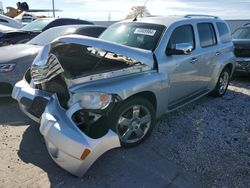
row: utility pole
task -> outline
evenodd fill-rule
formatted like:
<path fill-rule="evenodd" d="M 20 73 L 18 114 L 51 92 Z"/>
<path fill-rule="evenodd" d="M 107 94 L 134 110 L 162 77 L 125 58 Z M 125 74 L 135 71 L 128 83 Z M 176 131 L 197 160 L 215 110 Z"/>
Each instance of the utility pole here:
<path fill-rule="evenodd" d="M 111 13 L 108 13 L 108 21 L 111 21 Z"/>
<path fill-rule="evenodd" d="M 55 9 L 54 0 L 52 0 L 53 13 L 53 17 L 55 18 Z"/>

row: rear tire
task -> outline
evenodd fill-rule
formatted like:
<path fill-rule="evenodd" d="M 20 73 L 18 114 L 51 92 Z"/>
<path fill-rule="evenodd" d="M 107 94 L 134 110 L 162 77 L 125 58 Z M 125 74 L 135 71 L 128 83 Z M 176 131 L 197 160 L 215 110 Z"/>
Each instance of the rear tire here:
<path fill-rule="evenodd" d="M 230 70 L 228 68 L 224 68 L 222 72 L 221 73 L 215 88 L 210 94 L 212 95 L 210 96 L 217 97 L 222 97 L 226 92 L 229 84 L 230 78 Z"/>
<path fill-rule="evenodd" d="M 140 97 L 137 97 L 126 100 L 119 105 L 115 107 L 111 114 L 109 125 L 111 125 L 112 130 L 118 134 L 120 141 L 122 147 L 132 147 L 137 145 L 143 142 L 151 133 L 155 124 L 155 110 L 153 106 L 147 99 Z"/>

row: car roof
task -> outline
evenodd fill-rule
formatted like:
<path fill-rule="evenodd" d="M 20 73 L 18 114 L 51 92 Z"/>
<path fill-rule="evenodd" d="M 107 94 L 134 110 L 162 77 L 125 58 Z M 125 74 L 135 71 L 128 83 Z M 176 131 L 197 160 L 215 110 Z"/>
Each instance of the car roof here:
<path fill-rule="evenodd" d="M 17 22 L 18 24 L 18 21 L 10 17 L 0 14 L 0 18 L 11 22 Z"/>
<path fill-rule="evenodd" d="M 62 30 L 70 28 L 75 29 L 90 28 L 106 28 L 105 26 L 95 25 L 80 24 L 76 25 L 65 25 L 61 26 L 53 27 L 47 30 Z"/>
<path fill-rule="evenodd" d="M 0 23 L 0 32 L 11 31 L 16 30 L 16 29 L 5 25 L 1 25 Z"/>
<path fill-rule="evenodd" d="M 144 23 L 148 23 L 157 24 L 161 25 L 168 26 L 173 23 L 179 21 L 195 20 L 196 21 L 211 21 L 216 19 L 221 21 L 222 20 L 215 16 L 205 15 L 185 15 L 179 16 L 175 15 L 173 16 L 153 16 L 151 17 L 137 18 L 138 19 L 134 22 Z M 130 20 L 121 21 L 124 22 L 132 22 L 133 20 L 134 19 L 130 19 Z"/>

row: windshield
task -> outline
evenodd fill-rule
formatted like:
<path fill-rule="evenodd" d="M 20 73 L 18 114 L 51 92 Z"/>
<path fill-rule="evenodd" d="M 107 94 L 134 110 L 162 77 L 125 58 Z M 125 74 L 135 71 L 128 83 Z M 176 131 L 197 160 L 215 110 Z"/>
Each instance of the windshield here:
<path fill-rule="evenodd" d="M 232 36 L 233 39 L 250 39 L 250 27 L 244 27 L 246 28 L 241 28 L 235 31 Z"/>
<path fill-rule="evenodd" d="M 28 42 L 28 44 L 37 45 L 43 46 L 51 42 L 55 39 L 61 36 L 62 36 L 75 33 L 76 32 L 76 28 L 68 26 L 65 26 L 61 27 L 57 27 L 49 29 L 41 33 Z"/>
<path fill-rule="evenodd" d="M 22 30 L 29 31 L 42 31 L 42 29 L 48 25 L 52 20 L 50 19 L 38 19 L 40 20 L 36 20 L 28 24 L 21 28 Z"/>
<path fill-rule="evenodd" d="M 103 33 L 100 37 L 102 39 L 113 42 L 121 44 L 132 47 L 144 49 L 154 51 L 160 39 L 165 28 L 166 27 L 162 25 L 143 23 L 138 23 L 134 22 L 136 23 L 121 23 L 111 26 L 106 30 Z"/>

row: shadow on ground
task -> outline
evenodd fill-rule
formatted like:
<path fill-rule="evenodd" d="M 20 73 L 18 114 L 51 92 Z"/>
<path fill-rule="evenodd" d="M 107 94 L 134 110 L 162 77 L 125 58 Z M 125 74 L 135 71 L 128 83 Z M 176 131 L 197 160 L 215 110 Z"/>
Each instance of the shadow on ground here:
<path fill-rule="evenodd" d="M 16 101 L 9 97 L 0 97 L 0 112 L 1 116 L 0 121 L 0 125 L 22 125 L 27 122 L 31 123 L 31 120 L 22 113 L 21 112 Z"/>

